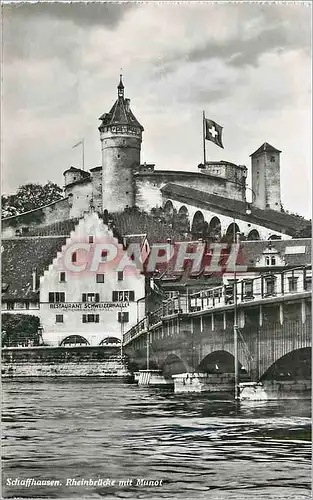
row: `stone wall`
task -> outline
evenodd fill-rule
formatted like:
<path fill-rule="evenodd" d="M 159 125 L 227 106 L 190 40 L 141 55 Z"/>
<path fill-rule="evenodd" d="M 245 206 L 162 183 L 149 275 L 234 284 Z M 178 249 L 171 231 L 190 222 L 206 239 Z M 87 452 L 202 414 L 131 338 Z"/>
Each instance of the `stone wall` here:
<path fill-rule="evenodd" d="M 1 368 L 2 376 L 3 378 L 32 377 L 126 377 L 130 375 L 126 367 L 118 360 L 108 360 L 100 362 L 79 362 L 75 363 L 71 362 L 67 363 L 3 363 Z"/>
<path fill-rule="evenodd" d="M 231 199 L 244 200 L 245 194 L 245 190 L 239 186 L 220 177 L 197 172 L 160 171 L 151 172 L 139 172 L 135 173 L 136 196 L 135 201 L 136 206 L 143 210 L 152 210 L 150 209 L 157 206 L 162 207 L 162 196 L 160 189 L 170 182 L 180 185 L 200 190 L 209 194 L 216 194 L 225 197 L 230 197 Z"/>
<path fill-rule="evenodd" d="M 43 226 L 58 222 L 61 222 L 70 218 L 70 207 L 69 198 L 65 197 L 48 205 L 14 217 L 10 217 L 2 220 L 2 237 L 7 238 L 14 237 L 18 230 L 26 236 L 27 236 L 26 228 L 32 228 L 38 226 Z"/>

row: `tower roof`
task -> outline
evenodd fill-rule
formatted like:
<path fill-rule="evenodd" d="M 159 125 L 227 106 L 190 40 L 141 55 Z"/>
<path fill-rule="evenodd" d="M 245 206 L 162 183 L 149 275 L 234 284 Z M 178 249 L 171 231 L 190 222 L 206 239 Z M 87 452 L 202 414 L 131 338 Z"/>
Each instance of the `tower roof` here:
<path fill-rule="evenodd" d="M 124 86 L 122 80 L 122 75 L 120 75 L 120 81 L 118 87 L 118 97 L 111 109 L 108 113 L 104 113 L 99 119 L 103 121 L 100 127 L 111 125 L 131 125 L 139 128 L 143 131 L 144 129 L 132 112 L 130 108 L 130 99 L 124 98 Z"/>
<path fill-rule="evenodd" d="M 250 157 L 255 156 L 253 155 L 258 155 L 264 152 L 274 152 L 281 153 L 281 151 L 273 147 L 273 146 L 266 142 L 264 142 L 255 152 L 250 155 Z"/>

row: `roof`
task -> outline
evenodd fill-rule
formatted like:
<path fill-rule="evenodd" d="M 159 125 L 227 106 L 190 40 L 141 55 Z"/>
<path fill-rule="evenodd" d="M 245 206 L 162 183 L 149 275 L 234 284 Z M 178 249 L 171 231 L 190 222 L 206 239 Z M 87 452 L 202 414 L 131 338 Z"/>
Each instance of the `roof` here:
<path fill-rule="evenodd" d="M 115 102 L 111 109 L 108 113 L 104 113 L 99 119 L 103 121 L 99 129 L 100 131 L 104 126 L 113 125 L 131 125 L 137 127 L 143 131 L 144 129 L 132 112 L 129 105 L 130 101 L 129 99 L 124 99 L 124 86 L 121 80 L 118 86 L 118 98 Z"/>
<path fill-rule="evenodd" d="M 90 173 L 91 172 L 102 170 L 102 164 L 101 166 L 97 166 L 90 169 Z"/>
<path fill-rule="evenodd" d="M 161 188 L 161 192 L 169 197 L 198 207 L 233 217 L 234 216 L 243 220 L 263 226 L 275 231 L 295 236 L 297 231 L 301 228 L 301 224 L 306 225 L 308 221 L 303 218 L 288 214 L 284 212 L 275 211 L 270 209 L 263 210 L 251 205 L 252 214 L 247 215 L 246 210 L 247 206 L 246 202 L 241 201 L 206 193 L 202 191 L 172 183 L 169 183 Z"/>
<path fill-rule="evenodd" d="M 79 218 L 75 218 L 67 220 L 61 222 L 57 222 L 52 224 L 30 228 L 28 232 L 27 231 L 27 236 L 69 236 L 71 231 L 75 230 L 75 227 L 79 220 Z"/>
<path fill-rule="evenodd" d="M 241 244 L 243 259 L 244 263 L 250 268 L 256 266 L 258 257 L 264 253 L 268 249 L 272 251 L 275 250 L 284 258 L 286 266 L 291 267 L 303 266 L 311 264 L 311 250 L 312 244 L 310 238 L 300 238 L 302 239 L 282 240 L 260 241 L 242 241 Z"/>
<path fill-rule="evenodd" d="M 80 168 L 75 167 L 71 166 L 71 167 L 63 172 L 63 175 L 68 172 L 79 172 L 84 176 L 89 176 L 90 174 L 86 171 Z"/>
<path fill-rule="evenodd" d="M 87 183 L 91 182 L 91 177 L 89 173 L 88 172 L 88 176 L 86 176 L 80 179 L 74 181 L 70 183 L 66 184 L 65 189 L 67 189 L 67 188 L 75 185 Z"/>
<path fill-rule="evenodd" d="M 173 229 L 171 224 L 169 224 L 149 214 L 134 210 L 130 210 L 119 213 L 111 213 L 110 216 L 113 221 L 113 226 L 120 235 L 126 235 L 142 233 L 146 234 L 149 244 L 160 242 L 166 242 L 169 238 L 173 240 L 180 240 L 183 236 Z"/>
<path fill-rule="evenodd" d="M 250 157 L 261 154 L 264 152 L 276 152 L 281 153 L 281 151 L 273 147 L 273 146 L 266 142 L 264 142 L 255 152 L 250 155 Z"/>
<path fill-rule="evenodd" d="M 20 238 L 2 239 L 2 280 L 7 285 L 6 289 L 2 295 L 2 300 L 21 299 L 38 300 L 38 292 L 33 292 L 33 270 L 36 270 L 37 281 L 36 285 L 39 286 L 39 277 L 50 264 L 66 241 L 66 237 L 28 238 L 18 237 Z"/>

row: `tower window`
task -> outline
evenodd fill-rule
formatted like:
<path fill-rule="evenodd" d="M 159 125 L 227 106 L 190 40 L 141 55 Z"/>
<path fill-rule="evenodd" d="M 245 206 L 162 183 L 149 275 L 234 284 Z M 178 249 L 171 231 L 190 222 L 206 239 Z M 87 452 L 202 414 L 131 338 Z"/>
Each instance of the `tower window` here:
<path fill-rule="evenodd" d="M 271 156 L 271 159 L 270 160 L 272 163 L 275 162 L 275 156 Z"/>
<path fill-rule="evenodd" d="M 117 158 L 120 158 L 120 154 L 117 154 Z"/>

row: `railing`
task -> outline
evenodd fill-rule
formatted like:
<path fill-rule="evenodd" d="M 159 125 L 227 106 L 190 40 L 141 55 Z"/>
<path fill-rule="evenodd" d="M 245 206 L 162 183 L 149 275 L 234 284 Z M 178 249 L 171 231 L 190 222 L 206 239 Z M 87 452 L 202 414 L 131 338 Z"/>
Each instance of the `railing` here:
<path fill-rule="evenodd" d="M 228 284 L 195 293 L 189 296 L 189 311 L 190 313 L 233 304 L 236 290 L 237 300 L 237 304 L 264 299 L 289 295 L 291 296 L 295 294 L 307 291 L 311 291 L 311 281 L 312 277 L 311 268 L 300 267 L 276 273 L 270 272 L 254 278 L 245 278 L 237 279 L 235 284 L 234 280 L 229 280 Z"/>
<path fill-rule="evenodd" d="M 150 327 L 173 315 L 194 313 L 234 304 L 234 294 L 236 288 L 237 294 L 237 304 L 284 296 L 290 296 L 301 293 L 311 291 L 311 284 L 312 276 L 311 267 L 300 267 L 275 273 L 272 271 L 264 274 L 255 278 L 241 278 L 235 281 L 230 279 L 228 284 L 204 290 L 189 295 L 177 295 L 164 301 L 161 307 L 152 312 L 124 334 L 124 343 L 128 343 L 133 338 L 141 333 L 148 331 L 148 326 Z"/>

